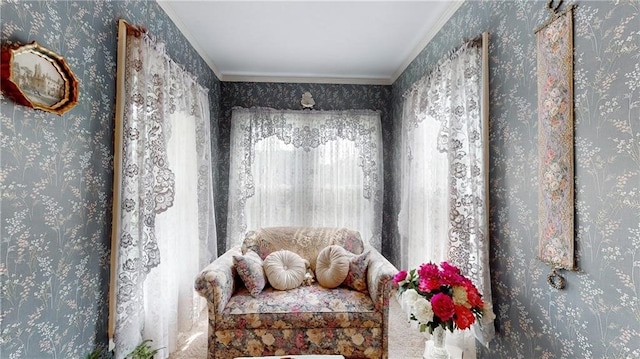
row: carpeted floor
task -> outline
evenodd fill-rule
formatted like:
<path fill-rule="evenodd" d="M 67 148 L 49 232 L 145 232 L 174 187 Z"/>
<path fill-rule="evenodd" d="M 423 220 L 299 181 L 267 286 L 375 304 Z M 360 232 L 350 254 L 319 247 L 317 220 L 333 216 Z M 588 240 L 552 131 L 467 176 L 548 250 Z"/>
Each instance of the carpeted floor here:
<path fill-rule="evenodd" d="M 421 359 L 424 351 L 426 336 L 415 328 L 411 327 L 407 321 L 406 316 L 402 311 L 398 302 L 394 298 L 390 301 L 389 346 L 389 359 Z M 181 336 L 178 343 L 178 350 L 171 355 L 168 359 L 206 359 L 207 337 L 207 320 L 205 314 L 202 321 L 192 331 Z M 464 347 L 472 349 L 466 349 L 463 358 L 475 358 L 475 347 L 473 347 L 473 338 L 471 338 L 471 344 Z M 468 336 L 460 340 L 463 340 L 468 343 L 469 338 Z"/>

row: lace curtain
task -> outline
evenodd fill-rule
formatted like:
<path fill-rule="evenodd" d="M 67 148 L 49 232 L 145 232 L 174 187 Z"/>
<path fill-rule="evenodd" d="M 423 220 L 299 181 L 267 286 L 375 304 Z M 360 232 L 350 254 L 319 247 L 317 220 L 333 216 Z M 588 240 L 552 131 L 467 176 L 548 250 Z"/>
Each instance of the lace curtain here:
<path fill-rule="evenodd" d="M 166 358 L 175 347 L 178 334 L 191 328 L 204 308 L 205 302 L 193 291 L 193 279 L 201 268 L 216 256 L 216 241 L 214 220 L 209 121 L 209 103 L 207 90 L 200 87 L 191 76 L 166 56 L 161 44 L 155 45 L 137 30 L 121 22 L 119 37 L 118 89 L 116 131 L 112 259 L 112 286 L 115 296 L 111 298 L 111 319 L 116 358 L 125 358 L 143 339 L 151 339 L 153 348 L 162 348 L 156 358 Z"/>
<path fill-rule="evenodd" d="M 483 101 L 486 96 L 485 83 L 488 75 L 483 64 L 483 46 L 476 41 L 464 45 L 450 57 L 441 61 L 432 73 L 418 81 L 405 95 L 402 125 L 402 159 L 401 208 L 398 220 L 398 226 L 402 242 L 402 268 L 413 268 L 427 261 L 439 262 L 445 260 L 459 267 L 463 273 L 471 278 L 488 302 L 492 303 L 490 282 L 487 189 L 488 176 L 486 148 L 488 144 L 486 111 Z M 485 345 L 496 335 L 493 325 L 480 326 L 476 324 L 473 328 L 477 338 Z"/>
<path fill-rule="evenodd" d="M 445 258 L 448 247 L 445 240 L 448 236 L 448 163 L 447 154 L 437 150 L 436 146 L 438 135 L 440 131 L 440 124 L 431 118 L 430 120 L 410 124 L 411 131 L 407 131 L 403 122 L 403 129 L 402 148 L 405 152 L 402 157 L 401 208 L 398 221 L 399 232 L 403 241 L 402 245 L 401 268 L 415 268 L 429 259 L 439 262 Z M 404 103 L 403 113 L 407 114 L 413 110 L 413 102 L 407 99 Z"/>
<path fill-rule="evenodd" d="M 227 248 L 240 244 L 247 231 L 270 226 L 338 226 L 357 230 L 361 233 L 363 240 L 379 250 L 381 246 L 382 214 L 382 151 L 380 115 L 376 112 L 363 110 L 339 111 L 300 111 L 259 108 L 246 109 L 234 108 L 232 113 L 228 227 Z"/>

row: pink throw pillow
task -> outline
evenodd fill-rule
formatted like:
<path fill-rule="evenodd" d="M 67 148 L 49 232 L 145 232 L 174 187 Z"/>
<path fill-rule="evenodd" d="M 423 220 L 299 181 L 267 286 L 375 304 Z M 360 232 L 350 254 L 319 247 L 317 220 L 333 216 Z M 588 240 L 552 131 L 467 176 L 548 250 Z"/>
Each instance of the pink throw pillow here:
<path fill-rule="evenodd" d="M 233 258 L 234 265 L 239 275 L 249 292 L 253 297 L 257 297 L 265 287 L 266 283 L 265 275 L 263 267 L 263 261 L 257 253 L 249 249 L 244 255 L 234 255 Z"/>
<path fill-rule="evenodd" d="M 342 284 L 348 287 L 358 291 L 366 293 L 367 291 L 367 270 L 368 268 L 370 251 L 367 251 L 359 255 L 352 255 L 349 261 L 349 270 L 347 275 L 345 279 Z"/>

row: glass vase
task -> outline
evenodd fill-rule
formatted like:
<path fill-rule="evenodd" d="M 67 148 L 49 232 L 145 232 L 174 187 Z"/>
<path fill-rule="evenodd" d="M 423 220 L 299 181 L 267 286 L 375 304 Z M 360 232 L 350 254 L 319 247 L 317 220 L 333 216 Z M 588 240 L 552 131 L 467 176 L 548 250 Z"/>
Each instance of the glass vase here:
<path fill-rule="evenodd" d="M 439 326 L 433 330 L 432 335 L 432 340 L 433 344 L 429 353 L 428 359 L 449 359 L 450 357 L 445 345 L 446 337 L 446 330 Z"/>

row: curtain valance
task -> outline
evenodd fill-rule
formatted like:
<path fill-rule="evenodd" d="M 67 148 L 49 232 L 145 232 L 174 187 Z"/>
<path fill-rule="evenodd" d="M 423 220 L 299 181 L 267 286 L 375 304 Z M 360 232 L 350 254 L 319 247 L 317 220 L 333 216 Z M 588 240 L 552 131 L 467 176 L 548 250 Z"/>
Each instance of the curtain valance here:
<path fill-rule="evenodd" d="M 329 206 L 339 206 L 335 201 L 328 201 L 329 192 L 336 193 L 345 189 L 345 183 L 335 181 L 342 176 L 354 177 L 353 169 L 358 168 L 360 198 L 367 202 L 372 211 L 368 215 L 357 209 L 351 216 L 362 218 L 370 216 L 369 228 L 362 228 L 363 239 L 380 248 L 381 226 L 382 174 L 382 158 L 380 113 L 368 110 L 327 111 L 305 110 L 278 110 L 267 108 L 234 108 L 232 112 L 229 217 L 227 247 L 240 242 L 248 230 L 255 229 L 256 224 L 264 226 L 264 221 L 250 221 L 249 217 L 256 218 L 257 212 L 275 204 L 257 200 L 254 209 L 248 209 L 247 203 L 258 190 L 276 192 L 275 188 L 265 188 L 267 179 L 263 175 L 260 183 L 256 183 L 256 177 L 267 172 L 286 171 L 297 178 L 298 183 L 290 190 L 289 195 L 302 195 L 296 211 L 317 211 L 298 220 L 308 225 L 329 224 L 331 220 L 319 217 L 318 212 L 329 211 Z M 260 147 L 262 152 L 281 153 L 266 162 L 259 159 L 264 155 L 256 152 Z M 282 162 L 286 157 L 291 161 L 310 161 L 316 164 L 297 163 L 296 168 Z M 320 187 L 322 173 L 333 173 Z M 302 151 L 310 154 L 288 155 L 292 151 Z M 350 167 L 345 169 L 335 178 L 338 168 L 343 166 Z M 345 157 L 349 151 L 345 146 L 354 149 L 353 156 Z M 281 207 L 285 201 L 278 197 L 278 203 Z M 329 146 L 343 146 L 335 149 L 329 150 Z M 328 183 L 334 183 L 335 188 L 328 187 Z M 329 162 L 332 168 L 326 168 Z"/>

